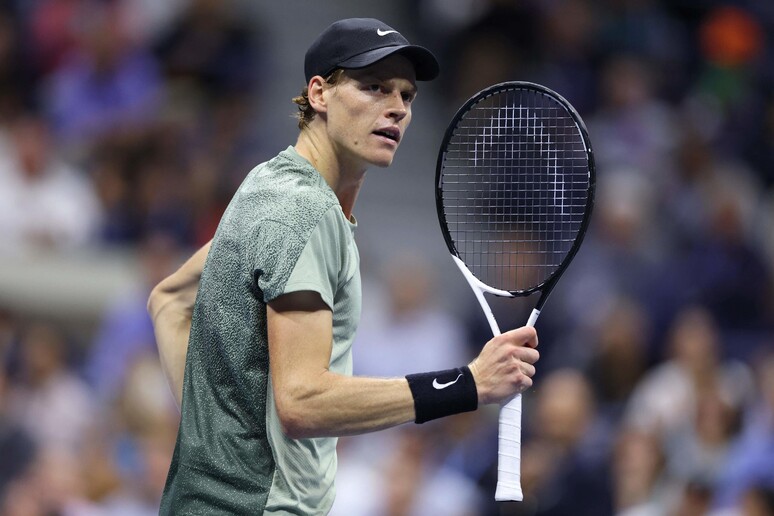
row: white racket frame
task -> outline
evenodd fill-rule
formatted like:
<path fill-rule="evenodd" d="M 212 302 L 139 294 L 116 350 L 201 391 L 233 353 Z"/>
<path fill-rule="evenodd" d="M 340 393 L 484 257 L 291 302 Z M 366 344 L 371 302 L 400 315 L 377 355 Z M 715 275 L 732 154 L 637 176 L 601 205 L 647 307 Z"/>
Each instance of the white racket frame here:
<path fill-rule="evenodd" d="M 523 495 L 520 478 L 521 444 L 522 396 L 519 394 L 501 408 L 499 416 L 498 443 L 498 471 L 495 501 L 523 501 Z M 496 321 L 490 306 L 485 298 L 484 293 L 510 298 L 517 297 L 509 292 L 493 288 L 485 284 L 475 277 L 459 257 L 451 255 L 453 259 L 473 291 L 485 315 L 494 336 L 498 336 L 502 333 Z M 533 309 L 525 326 L 534 327 L 540 314 L 540 310 Z"/>

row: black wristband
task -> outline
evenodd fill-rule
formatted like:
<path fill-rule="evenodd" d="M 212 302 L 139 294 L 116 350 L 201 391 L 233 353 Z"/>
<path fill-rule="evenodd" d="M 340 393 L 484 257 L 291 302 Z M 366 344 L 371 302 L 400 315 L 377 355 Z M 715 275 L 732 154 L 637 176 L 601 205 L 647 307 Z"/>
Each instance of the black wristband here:
<path fill-rule="evenodd" d="M 416 416 L 415 423 L 420 424 L 435 419 L 454 414 L 476 410 L 478 405 L 478 396 L 474 378 L 468 367 L 464 367 L 441 371 L 406 375 L 413 396 Z"/>

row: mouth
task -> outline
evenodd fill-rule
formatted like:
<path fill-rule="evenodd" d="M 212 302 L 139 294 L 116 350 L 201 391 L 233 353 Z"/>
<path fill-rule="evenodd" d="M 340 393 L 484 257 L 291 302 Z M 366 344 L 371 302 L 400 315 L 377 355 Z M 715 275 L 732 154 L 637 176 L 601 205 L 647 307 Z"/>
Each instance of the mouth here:
<path fill-rule="evenodd" d="M 373 131 L 373 134 L 389 139 L 396 143 L 400 142 L 400 132 L 399 128 L 389 127 L 384 128 Z"/>

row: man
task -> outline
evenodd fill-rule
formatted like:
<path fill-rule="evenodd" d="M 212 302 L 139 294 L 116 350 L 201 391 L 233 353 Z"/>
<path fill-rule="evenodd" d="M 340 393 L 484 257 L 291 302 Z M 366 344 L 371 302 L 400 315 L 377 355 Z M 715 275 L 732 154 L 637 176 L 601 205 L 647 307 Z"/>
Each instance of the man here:
<path fill-rule="evenodd" d="M 178 399 L 182 398 L 182 421 L 161 508 L 162 514 L 325 514 L 333 503 L 336 436 L 374 431 L 412 421 L 420 422 L 476 408 L 478 404 L 503 403 L 530 386 L 537 356 L 535 330 L 523 327 L 491 340 L 469 367 L 392 379 L 351 377 L 351 344 L 360 313 L 359 259 L 353 235 L 356 224 L 352 212 L 368 166 L 389 166 L 409 124 L 417 80 L 431 80 L 439 73 L 436 59 L 427 49 L 411 45 L 393 28 L 373 19 L 352 19 L 335 22 L 316 39 L 305 56 L 306 89 L 294 101 L 299 105 L 301 130 L 296 144 L 250 172 L 228 207 L 210 247 L 203 248 L 177 272 L 156 287 L 149 302 L 164 367 Z"/>

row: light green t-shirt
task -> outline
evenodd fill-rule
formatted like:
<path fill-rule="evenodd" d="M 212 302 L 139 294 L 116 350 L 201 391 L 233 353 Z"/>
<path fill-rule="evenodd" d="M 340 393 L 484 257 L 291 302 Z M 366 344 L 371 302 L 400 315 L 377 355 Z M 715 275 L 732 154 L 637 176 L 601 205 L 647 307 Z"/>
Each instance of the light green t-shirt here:
<path fill-rule="evenodd" d="M 336 438 L 288 439 L 282 432 L 276 412 L 269 372 L 266 303 L 285 293 L 306 290 L 317 291 L 333 313 L 333 338 L 330 370 L 344 375 L 352 372 L 351 345 L 360 315 L 361 296 L 358 253 L 353 236 L 356 223 L 346 220 L 336 197 L 319 173 L 291 147 L 273 159 L 256 167 L 243 182 L 222 218 L 205 265 L 195 306 L 185 372 L 181 424 L 161 507 L 161 514 L 326 514 L 333 502 L 336 465 Z"/>

